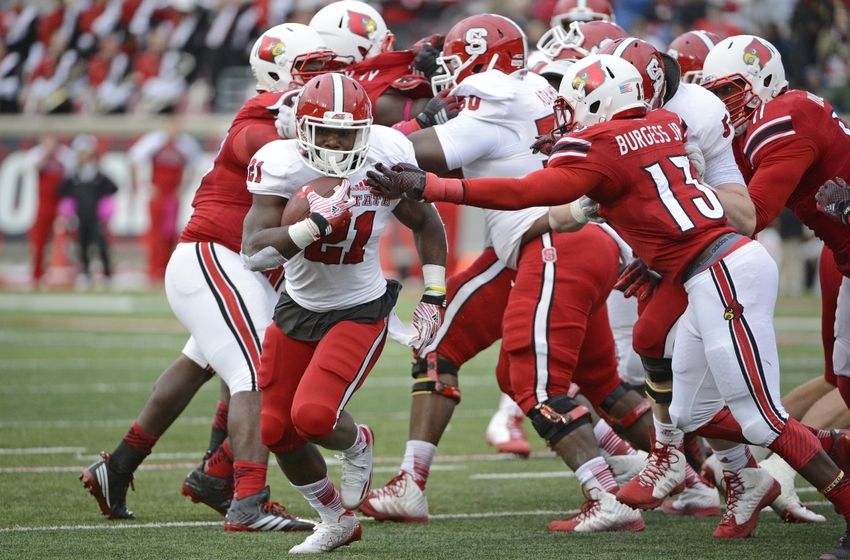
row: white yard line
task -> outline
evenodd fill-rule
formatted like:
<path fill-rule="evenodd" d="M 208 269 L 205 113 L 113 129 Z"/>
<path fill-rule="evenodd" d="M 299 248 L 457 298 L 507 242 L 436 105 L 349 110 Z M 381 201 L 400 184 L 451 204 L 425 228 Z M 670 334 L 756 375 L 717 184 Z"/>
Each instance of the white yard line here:
<path fill-rule="evenodd" d="M 563 478 L 575 478 L 575 473 L 571 471 L 565 471 L 524 472 L 498 473 L 484 473 L 474 474 L 469 476 L 469 480 L 499 480 L 522 479 L 540 479 Z"/>

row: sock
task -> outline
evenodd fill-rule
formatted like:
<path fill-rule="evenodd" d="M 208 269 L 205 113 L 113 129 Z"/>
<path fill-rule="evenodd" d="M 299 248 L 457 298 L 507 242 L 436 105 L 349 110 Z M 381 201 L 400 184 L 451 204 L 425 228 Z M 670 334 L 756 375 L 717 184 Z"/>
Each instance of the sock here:
<path fill-rule="evenodd" d="M 221 478 L 231 478 L 234 474 L 234 460 L 233 453 L 227 439 L 208 458 L 204 468 L 204 472 L 209 475 Z"/>
<path fill-rule="evenodd" d="M 789 418 L 781 432 L 768 447 L 781 457 L 793 468 L 799 472 L 821 449 L 821 443 L 811 431 L 793 418 Z"/>
<path fill-rule="evenodd" d="M 730 471 L 737 472 L 744 468 L 749 468 L 756 467 L 757 464 L 746 445 L 740 444 L 726 450 L 714 450 L 722 466 L 724 471 Z"/>
<path fill-rule="evenodd" d="M 133 473 L 143 461 L 146 456 L 150 454 L 154 445 L 159 437 L 148 434 L 134 421 L 122 440 L 111 455 L 111 465 L 117 472 L 126 473 Z"/>
<path fill-rule="evenodd" d="M 686 462 L 685 467 L 685 477 L 686 487 L 690 488 L 701 489 L 711 488 L 705 481 L 693 468 L 690 464 Z"/>
<path fill-rule="evenodd" d="M 596 457 L 581 465 L 576 471 L 576 475 L 584 490 L 596 489 L 600 489 L 607 492 L 616 493 L 619 488 L 607 463 L 602 457 Z"/>
<path fill-rule="evenodd" d="M 268 465 L 264 464 L 245 461 L 235 461 L 233 465 L 234 469 L 234 482 L 235 486 L 234 495 L 234 499 L 241 499 L 259 493 L 266 485 L 266 480 Z"/>
<path fill-rule="evenodd" d="M 404 457 L 401 467 L 401 470 L 412 475 L 423 491 L 427 482 L 432 462 L 437 449 L 437 446 L 429 442 L 418 440 L 409 440 L 406 445 Z"/>
<path fill-rule="evenodd" d="M 833 481 L 825 487 L 818 490 L 832 503 L 833 503 L 835 510 L 842 515 L 850 525 L 850 481 L 844 475 L 843 471 L 839 471 L 837 475 Z"/>
<path fill-rule="evenodd" d="M 656 443 L 667 445 L 671 445 L 677 448 L 682 448 L 684 440 L 684 432 L 673 425 L 662 422 L 656 418 L 654 418 L 655 434 Z"/>
<path fill-rule="evenodd" d="M 356 432 L 356 436 L 353 444 L 347 449 L 343 450 L 343 454 L 349 456 L 361 453 L 367 446 L 368 442 L 365 429 L 359 424 L 355 424 Z"/>
<path fill-rule="evenodd" d="M 298 490 L 307 501 L 318 513 L 323 523 L 330 524 L 337 523 L 341 517 L 347 513 L 341 504 L 340 496 L 337 490 L 329 478 L 326 477 L 316 482 L 302 486 L 292 485 L 297 490 Z"/>
<path fill-rule="evenodd" d="M 507 394 L 501 392 L 499 405 L 498 410 L 511 416 L 523 416 L 522 410 L 519 407 Z"/>
<path fill-rule="evenodd" d="M 621 455 L 632 455 L 636 453 L 634 448 L 617 434 L 613 430 L 606 421 L 600 419 L 596 424 L 593 429 L 597 442 L 599 448 L 612 456 Z"/>
<path fill-rule="evenodd" d="M 216 411 L 211 430 L 210 440 L 208 448 L 208 453 L 214 453 L 222 444 L 227 436 L 227 427 L 229 404 L 218 400 Z"/>

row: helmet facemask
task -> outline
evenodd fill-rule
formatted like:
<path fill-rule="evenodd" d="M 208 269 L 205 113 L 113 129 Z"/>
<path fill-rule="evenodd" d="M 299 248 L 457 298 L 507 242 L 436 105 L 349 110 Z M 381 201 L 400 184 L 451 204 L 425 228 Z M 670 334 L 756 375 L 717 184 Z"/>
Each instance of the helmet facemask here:
<path fill-rule="evenodd" d="M 327 111 L 321 118 L 310 115 L 302 115 L 297 118 L 297 140 L 300 154 L 307 165 L 318 172 L 335 177 L 346 177 L 360 169 L 365 164 L 369 145 L 369 138 L 372 118 L 354 120 L 352 113 Z M 349 143 L 350 148 L 344 145 L 337 148 L 326 148 L 323 138 L 329 130 L 341 133 L 337 141 L 341 144 Z"/>
<path fill-rule="evenodd" d="M 301 87 L 312 78 L 323 73 L 334 72 L 342 72 L 353 63 L 353 58 L 341 56 L 330 50 L 325 50 L 306 53 L 297 56 L 293 59 L 290 71 L 293 87 Z"/>
<path fill-rule="evenodd" d="M 735 73 L 721 78 L 704 81 L 703 86 L 723 101 L 729 113 L 732 126 L 737 132 L 742 131 L 742 127 L 760 105 L 762 101 L 755 93 L 751 84 L 743 75 Z"/>

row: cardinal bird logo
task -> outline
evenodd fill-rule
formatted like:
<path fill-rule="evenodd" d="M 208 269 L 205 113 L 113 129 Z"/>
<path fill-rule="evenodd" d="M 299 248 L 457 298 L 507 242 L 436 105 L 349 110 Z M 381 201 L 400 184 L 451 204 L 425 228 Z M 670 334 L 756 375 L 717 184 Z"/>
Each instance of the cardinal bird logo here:
<path fill-rule="evenodd" d="M 350 31 L 358 35 L 368 39 L 372 37 L 370 36 L 377 31 L 377 22 L 371 17 L 367 15 L 349 10 L 348 13 L 348 23 Z"/>
<path fill-rule="evenodd" d="M 755 65 L 760 69 L 764 68 L 768 61 L 772 58 L 772 54 L 769 48 L 756 38 L 754 38 L 744 51 L 743 60 L 748 66 Z"/>
<path fill-rule="evenodd" d="M 279 39 L 269 36 L 265 36 L 259 48 L 258 57 L 263 60 L 273 63 L 275 63 L 277 57 L 283 54 L 286 50 L 284 43 Z"/>
<path fill-rule="evenodd" d="M 583 89 L 584 95 L 588 95 L 605 81 L 605 74 L 601 65 L 601 61 L 599 61 L 583 69 L 579 70 L 572 82 L 573 89 L 578 90 Z"/>
<path fill-rule="evenodd" d="M 731 321 L 740 318 L 743 314 L 744 310 L 744 306 L 737 301 L 738 300 L 733 300 L 724 310 L 723 318 L 728 321 Z"/>

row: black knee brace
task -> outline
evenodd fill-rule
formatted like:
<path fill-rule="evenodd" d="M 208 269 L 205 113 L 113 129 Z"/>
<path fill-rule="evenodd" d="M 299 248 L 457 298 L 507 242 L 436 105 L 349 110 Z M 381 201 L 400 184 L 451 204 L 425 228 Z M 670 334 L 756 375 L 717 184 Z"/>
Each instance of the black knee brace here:
<path fill-rule="evenodd" d="M 673 379 L 672 364 L 672 360 L 664 358 L 660 359 L 648 358 L 641 356 L 641 360 L 646 373 L 645 382 L 646 393 L 656 404 L 670 404 L 672 400 L 672 388 L 665 388 L 660 385 L 666 383 L 671 383 Z"/>
<path fill-rule="evenodd" d="M 448 359 L 433 352 L 424 357 L 417 360 L 413 365 L 411 374 L 415 381 L 412 387 L 412 395 L 437 394 L 453 400 L 458 404 L 461 400 L 461 393 L 459 387 L 446 384 L 440 381 L 439 374 L 447 374 L 457 376 L 458 372 L 458 367 Z"/>
<path fill-rule="evenodd" d="M 566 395 L 560 395 L 549 399 L 544 403 L 537 404 L 528 414 L 535 429 L 541 437 L 545 439 L 551 448 L 570 433 L 582 425 L 591 425 L 591 416 L 589 411 L 586 407 L 579 404 L 572 398 Z"/>
<path fill-rule="evenodd" d="M 630 391 L 635 390 L 632 386 L 622 381 L 619 386 L 606 397 L 598 408 L 597 411 L 614 430 L 618 433 L 629 428 L 634 424 L 645 414 L 650 411 L 651 405 L 647 399 L 642 398 L 634 408 L 624 415 L 620 417 L 611 416 L 610 411 L 620 399 Z"/>

